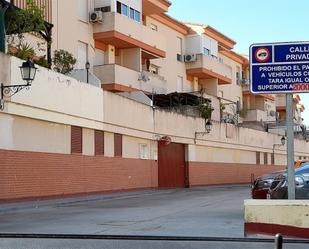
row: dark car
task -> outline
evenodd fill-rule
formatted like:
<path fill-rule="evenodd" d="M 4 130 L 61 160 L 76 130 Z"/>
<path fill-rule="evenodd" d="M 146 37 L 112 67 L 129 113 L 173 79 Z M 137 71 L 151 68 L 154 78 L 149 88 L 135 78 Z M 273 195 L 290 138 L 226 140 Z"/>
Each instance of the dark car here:
<path fill-rule="evenodd" d="M 266 199 L 269 191 L 269 189 L 275 177 L 276 177 L 286 172 L 286 170 L 283 170 L 279 171 L 273 172 L 269 174 L 266 174 L 257 178 L 252 184 L 251 187 L 251 195 L 253 199 Z M 297 168 L 301 167 L 305 165 L 309 162 L 308 160 L 300 160 L 295 162 L 294 167 Z"/>
<path fill-rule="evenodd" d="M 277 171 L 270 174 L 266 174 L 257 178 L 253 183 L 252 186 L 251 194 L 253 199 L 266 199 L 269 189 L 273 181 L 276 176 L 280 175 L 286 171 L 284 170 L 280 170 L 282 171 Z"/>
<path fill-rule="evenodd" d="M 309 162 L 302 164 L 302 167 L 298 168 L 294 170 L 295 174 L 295 198 L 298 199 L 309 199 Z M 272 183 L 269 191 L 269 195 L 271 199 L 287 199 L 288 197 L 287 175 L 287 171 L 275 177 Z"/>

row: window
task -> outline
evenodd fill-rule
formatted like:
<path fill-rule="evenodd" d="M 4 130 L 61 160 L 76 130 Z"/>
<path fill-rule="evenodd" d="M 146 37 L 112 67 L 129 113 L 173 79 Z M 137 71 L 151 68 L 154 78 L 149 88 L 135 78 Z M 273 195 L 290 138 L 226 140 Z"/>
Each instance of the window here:
<path fill-rule="evenodd" d="M 266 151 L 264 154 L 264 164 L 267 165 L 268 163 L 268 154 Z"/>
<path fill-rule="evenodd" d="M 117 13 L 119 13 L 123 15 L 128 16 L 129 12 L 128 14 L 128 6 L 118 1 L 117 2 Z"/>
<path fill-rule="evenodd" d="M 134 19 L 134 11 L 136 11 L 132 8 L 130 8 L 130 18 L 133 19 Z"/>
<path fill-rule="evenodd" d="M 78 44 L 78 52 L 76 68 L 79 69 L 85 69 L 85 65 L 88 60 L 88 44 L 84 43 L 79 41 Z"/>
<path fill-rule="evenodd" d="M 237 67 L 236 71 L 237 69 L 236 74 L 236 84 L 239 85 L 241 84 L 241 74 L 240 76 L 241 72 L 240 74 L 240 69 L 237 65 Z"/>
<path fill-rule="evenodd" d="M 140 17 L 141 15 L 139 11 L 135 10 L 134 11 L 134 20 L 138 22 L 140 22 Z"/>
<path fill-rule="evenodd" d="M 158 26 L 152 23 L 151 22 L 150 27 L 151 29 L 155 31 L 158 31 Z"/>
<path fill-rule="evenodd" d="M 117 13 L 121 14 L 121 4 L 122 6 L 121 2 L 117 1 Z"/>
<path fill-rule="evenodd" d="M 138 22 L 140 22 L 140 12 L 132 8 L 130 8 L 130 19 L 134 20 Z"/>
<path fill-rule="evenodd" d="M 127 16 L 128 16 L 128 6 L 124 4 L 121 4 L 121 14 Z"/>
<path fill-rule="evenodd" d="M 116 134 L 115 132 L 114 137 L 114 153 L 115 157 L 122 157 L 122 135 L 120 134 Z"/>
<path fill-rule="evenodd" d="M 223 63 L 223 58 L 221 57 L 219 57 L 219 62 L 222 63 Z"/>
<path fill-rule="evenodd" d="M 71 126 L 71 153 L 77 153 L 81 154 L 82 152 L 82 128 L 80 127 L 75 126 Z"/>
<path fill-rule="evenodd" d="M 146 144 L 139 144 L 139 153 L 140 159 L 149 159 L 148 154 L 148 145 Z"/>
<path fill-rule="evenodd" d="M 88 16 L 89 11 L 88 10 L 88 0 L 78 0 L 78 14 L 79 20 L 86 22 L 88 22 L 89 21 Z"/>
<path fill-rule="evenodd" d="M 219 92 L 218 96 L 221 98 L 225 97 L 224 96 L 224 94 L 222 90 L 219 90 Z"/>
<path fill-rule="evenodd" d="M 177 38 L 176 50 L 177 56 L 177 60 L 179 61 L 183 61 L 182 58 L 182 53 L 183 55 L 182 50 L 182 38 L 178 37 Z"/>
<path fill-rule="evenodd" d="M 149 70 L 151 73 L 158 75 L 159 73 L 159 67 L 155 65 L 151 64 Z"/>
<path fill-rule="evenodd" d="M 102 131 L 95 130 L 95 155 L 104 155 L 104 132 Z"/>
<path fill-rule="evenodd" d="M 106 7 L 95 8 L 95 11 L 110 12 L 111 12 L 111 6 L 104 6 Z"/>
<path fill-rule="evenodd" d="M 177 61 L 182 62 L 183 62 L 183 56 L 181 54 L 177 54 Z"/>
<path fill-rule="evenodd" d="M 256 152 L 256 164 L 260 164 L 260 152 Z"/>
<path fill-rule="evenodd" d="M 210 55 L 210 50 L 209 49 L 204 47 L 203 50 L 204 55 Z"/>
<path fill-rule="evenodd" d="M 275 155 L 273 152 L 271 155 L 271 164 L 274 165 L 275 165 Z"/>

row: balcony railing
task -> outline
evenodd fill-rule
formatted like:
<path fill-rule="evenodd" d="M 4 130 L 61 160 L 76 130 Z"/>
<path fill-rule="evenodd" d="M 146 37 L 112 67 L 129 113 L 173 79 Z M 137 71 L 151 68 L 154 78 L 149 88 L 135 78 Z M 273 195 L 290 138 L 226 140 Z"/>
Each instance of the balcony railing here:
<path fill-rule="evenodd" d="M 212 77 L 216 78 L 216 76 L 231 80 L 232 78 L 232 68 L 217 59 L 207 55 L 201 54 L 197 54 L 196 57 L 197 55 L 196 61 L 186 63 L 186 67 L 189 71 L 193 69 L 206 69 L 204 73 L 206 78 L 207 77 Z M 190 71 L 192 72 L 194 72 L 194 71 Z"/>
<path fill-rule="evenodd" d="M 101 80 L 102 84 L 119 84 L 123 86 L 143 91 L 150 93 L 165 94 L 166 92 L 166 82 L 162 76 L 156 75 L 149 72 L 140 72 L 115 64 L 107 64 L 109 65 L 95 66 L 94 69 L 94 74 Z"/>
<path fill-rule="evenodd" d="M 98 23 L 94 25 L 95 38 L 98 37 L 97 39 L 102 39 L 102 42 L 106 41 L 116 46 L 125 46 L 126 43 L 130 43 L 130 37 L 139 43 L 140 43 L 141 48 L 147 50 L 147 46 L 151 47 L 148 49 L 155 48 L 166 52 L 166 40 L 162 35 L 146 26 L 127 17 L 118 13 L 111 12 L 103 14 L 103 23 Z M 110 32 L 118 32 L 123 36 L 117 36 L 115 39 L 115 35 Z M 139 46 L 137 43 L 134 45 Z M 101 36 L 103 32 L 104 36 Z"/>
<path fill-rule="evenodd" d="M 262 121 L 265 122 L 269 122 L 276 121 L 276 117 L 275 115 L 271 116 L 267 111 L 262 111 L 264 110 L 255 109 L 257 110 L 248 110 L 244 119 L 244 121 L 251 122 L 258 122 Z"/>

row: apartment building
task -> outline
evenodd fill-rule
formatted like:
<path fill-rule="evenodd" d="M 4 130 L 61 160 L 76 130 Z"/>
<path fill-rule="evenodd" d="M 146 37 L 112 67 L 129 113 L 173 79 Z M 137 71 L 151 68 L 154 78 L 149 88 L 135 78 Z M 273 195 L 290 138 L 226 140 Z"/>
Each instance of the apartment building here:
<path fill-rule="evenodd" d="M 274 96 L 247 94 L 244 85 L 248 68 L 248 60 L 232 50 L 236 42 L 210 26 L 179 22 L 167 14 L 171 3 L 165 0 L 68 0 L 64 1 L 50 0 L 46 3 L 49 20 L 54 24 L 52 33 L 53 39 L 52 50 L 63 49 L 72 53 L 78 59 L 74 76 L 63 75 L 38 66 L 36 77 L 29 90 L 24 90 L 13 96 L 4 96 L 4 108 L 0 112 L 0 157 L 1 187 L 0 200 L 4 201 L 25 198 L 36 198 L 85 194 L 109 191 L 145 188 L 182 187 L 217 184 L 248 183 L 251 177 L 286 167 L 285 146 L 278 147 L 273 152 L 273 144 L 280 142 L 281 135 L 268 133 L 264 130 L 248 129 L 239 124 L 244 121 L 259 121 L 259 109 L 275 109 Z M 0 53 L 0 82 L 10 85 L 22 81 L 18 71 L 22 61 L 17 58 Z M 212 116 L 212 130 L 205 130 L 205 120 L 191 110 L 200 98 L 210 101 L 214 110 Z M 309 158 L 308 146 L 305 140 L 295 139 L 295 158 Z M 90 72 L 101 84 L 87 84 L 82 76 L 86 74 L 85 63 L 90 62 Z M 245 108 L 255 113 L 243 118 L 238 113 Z M 187 113 L 177 111 L 179 105 L 187 107 Z M 23 1 L 13 1 L 22 8 Z"/>

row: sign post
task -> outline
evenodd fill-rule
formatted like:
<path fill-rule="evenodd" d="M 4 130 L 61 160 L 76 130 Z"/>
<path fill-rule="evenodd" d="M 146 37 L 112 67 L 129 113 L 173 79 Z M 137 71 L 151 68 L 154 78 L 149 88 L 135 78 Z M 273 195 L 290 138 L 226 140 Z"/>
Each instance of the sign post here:
<path fill-rule="evenodd" d="M 294 128 L 293 105 L 293 93 L 309 92 L 309 42 L 290 42 L 288 43 L 278 43 L 256 44 L 251 45 L 250 50 L 250 68 L 251 92 L 255 94 L 286 94 L 286 117 L 287 139 L 287 152 L 288 174 L 287 180 L 288 184 L 288 199 L 295 199 L 295 186 L 294 163 Z"/>
<path fill-rule="evenodd" d="M 288 170 L 287 168 L 288 174 L 288 180 L 287 178 L 288 186 L 288 199 L 290 199 L 294 200 L 295 198 L 295 184 L 294 163 L 294 128 L 293 101 L 293 94 L 291 93 L 287 93 L 286 96 L 286 117 L 287 137 L 287 156 Z"/>

